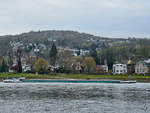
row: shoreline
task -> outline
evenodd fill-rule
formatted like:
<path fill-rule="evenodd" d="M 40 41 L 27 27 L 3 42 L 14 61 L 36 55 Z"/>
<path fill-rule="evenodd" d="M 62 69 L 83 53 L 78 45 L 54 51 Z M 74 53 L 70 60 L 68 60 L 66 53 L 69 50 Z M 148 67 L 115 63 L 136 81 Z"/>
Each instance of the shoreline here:
<path fill-rule="evenodd" d="M 24 79 L 27 80 L 52 80 L 56 81 L 54 80 L 61 81 L 136 81 L 136 83 L 150 83 L 150 80 L 144 79 L 140 80 L 142 79 L 138 80 L 140 79 L 105 79 L 107 78 L 103 79 L 72 79 L 68 78 L 62 79 L 49 79 L 41 78 L 39 79 Z M 0 82 L 3 82 L 3 79 L 0 79 Z"/>
<path fill-rule="evenodd" d="M 42 74 L 36 75 L 36 74 L 20 73 L 1 73 L 0 76 L 0 82 L 4 81 L 3 80 L 3 78 L 11 77 L 13 78 L 24 77 L 29 80 L 33 80 L 32 79 L 36 80 L 40 79 L 38 80 L 86 80 L 84 81 L 89 80 L 103 80 L 118 81 L 116 80 L 120 81 L 118 80 L 123 81 L 132 81 L 136 80 L 137 83 L 150 83 L 150 76 L 135 75 L 131 75 L 130 77 L 127 75 L 96 75 L 80 74 L 54 74 L 56 75 L 48 74 Z"/>

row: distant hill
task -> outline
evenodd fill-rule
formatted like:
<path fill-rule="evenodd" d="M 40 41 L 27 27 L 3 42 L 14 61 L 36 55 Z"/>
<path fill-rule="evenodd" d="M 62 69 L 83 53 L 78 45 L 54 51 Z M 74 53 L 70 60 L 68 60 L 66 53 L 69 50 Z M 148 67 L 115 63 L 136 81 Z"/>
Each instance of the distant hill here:
<path fill-rule="evenodd" d="M 21 40 L 26 42 L 26 41 L 30 42 L 28 41 L 35 41 L 35 42 L 39 41 L 43 41 L 48 39 L 49 38 L 53 39 L 54 40 L 68 40 L 72 42 L 72 43 L 85 41 L 91 38 L 95 39 L 99 39 L 101 38 L 105 39 L 107 38 L 95 36 L 90 34 L 85 33 L 81 33 L 74 31 L 62 31 L 50 30 L 48 31 L 36 31 L 38 32 L 31 31 L 27 33 L 23 33 L 18 35 L 14 35 L 0 36 L 0 40 L 9 40 L 7 39 L 15 41 L 17 40 Z"/>
<path fill-rule="evenodd" d="M 57 46 L 63 47 L 76 48 L 89 49 L 89 48 L 93 43 L 95 46 L 95 47 L 99 48 L 111 46 L 137 46 L 138 44 L 141 45 L 149 45 L 150 43 L 150 39 L 142 39 L 130 38 L 126 39 L 118 38 L 108 38 L 104 37 L 96 36 L 89 34 L 85 33 L 81 33 L 74 31 L 61 31 L 53 30 L 50 30 L 46 31 L 38 31 L 36 32 L 32 31 L 27 33 L 23 33 L 18 35 L 14 35 L 0 36 L 0 56 L 6 55 L 10 47 L 10 43 L 11 41 L 16 42 L 21 42 L 25 44 L 30 43 L 41 43 L 46 45 L 47 47 L 50 43 L 48 42 L 53 41 L 55 41 Z"/>
<path fill-rule="evenodd" d="M 7 51 L 6 51 L 9 47 L 9 42 L 12 41 L 22 41 L 24 43 L 31 43 L 29 42 L 35 43 L 39 43 L 50 44 L 47 42 L 54 40 L 58 46 L 74 48 L 82 46 L 87 46 L 87 42 L 94 39 L 94 40 L 105 39 L 107 38 L 95 36 L 90 34 L 75 32 L 77 31 L 62 31 L 50 30 L 48 31 L 38 31 L 36 32 L 32 31 L 27 33 L 23 33 L 18 35 L 14 35 L 0 36 L 0 50 L 1 54 L 6 54 Z"/>

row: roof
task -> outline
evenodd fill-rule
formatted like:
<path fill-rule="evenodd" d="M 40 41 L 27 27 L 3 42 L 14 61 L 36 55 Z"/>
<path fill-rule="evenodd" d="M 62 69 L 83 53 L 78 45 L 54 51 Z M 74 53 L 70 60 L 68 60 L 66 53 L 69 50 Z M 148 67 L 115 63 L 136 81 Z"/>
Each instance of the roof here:
<path fill-rule="evenodd" d="M 133 64 L 132 60 L 130 60 L 126 63 L 129 64 Z"/>

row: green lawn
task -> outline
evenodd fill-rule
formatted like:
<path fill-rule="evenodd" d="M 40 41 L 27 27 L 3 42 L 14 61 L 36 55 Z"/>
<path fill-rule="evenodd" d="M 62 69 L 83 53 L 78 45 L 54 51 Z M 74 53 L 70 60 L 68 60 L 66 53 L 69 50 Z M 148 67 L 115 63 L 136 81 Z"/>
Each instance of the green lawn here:
<path fill-rule="evenodd" d="M 0 79 L 4 78 L 5 77 L 26 77 L 26 79 L 106 79 L 121 80 L 130 80 L 145 81 L 150 82 L 150 76 L 134 75 L 133 75 L 130 77 L 129 77 L 126 75 L 96 75 L 80 74 L 58 74 L 54 75 L 46 74 L 38 74 L 40 75 L 33 74 L 19 73 L 21 74 L 17 73 L 16 74 L 14 73 L 1 73 L 0 75 Z"/>

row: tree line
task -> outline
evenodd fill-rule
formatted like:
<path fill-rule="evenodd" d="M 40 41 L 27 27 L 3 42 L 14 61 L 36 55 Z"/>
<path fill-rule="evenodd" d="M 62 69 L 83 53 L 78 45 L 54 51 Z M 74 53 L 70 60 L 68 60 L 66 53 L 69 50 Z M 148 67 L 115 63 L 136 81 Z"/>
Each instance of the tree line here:
<path fill-rule="evenodd" d="M 136 47 L 126 46 L 104 47 L 102 48 L 97 50 L 96 46 L 95 45 L 91 45 L 90 49 L 90 53 L 85 56 L 74 56 L 72 52 L 68 50 L 64 50 L 58 51 L 56 46 L 54 42 L 53 43 L 49 52 L 48 53 L 48 58 L 41 57 L 37 56 L 37 58 L 33 60 L 32 57 L 28 57 L 27 62 L 28 60 L 28 64 L 30 64 L 33 72 L 42 73 L 47 73 L 51 72 L 56 73 L 54 72 L 65 73 L 94 73 L 96 69 L 96 65 L 104 65 L 104 64 L 108 65 L 108 66 L 110 70 L 112 69 L 112 65 L 117 62 L 123 63 L 127 63 L 127 62 L 130 58 L 135 63 L 141 59 L 144 58 L 149 58 L 150 56 L 150 47 L 149 45 L 143 46 L 137 45 Z M 9 56 L 10 55 L 6 56 L 5 56 L 0 59 L 0 72 L 8 72 L 9 68 L 9 65 L 13 63 L 12 62 Z M 22 64 L 21 60 L 22 56 L 22 52 L 21 49 L 18 49 L 17 54 L 17 72 L 20 73 L 22 72 Z M 80 53 L 76 53 L 79 55 L 80 55 Z"/>

